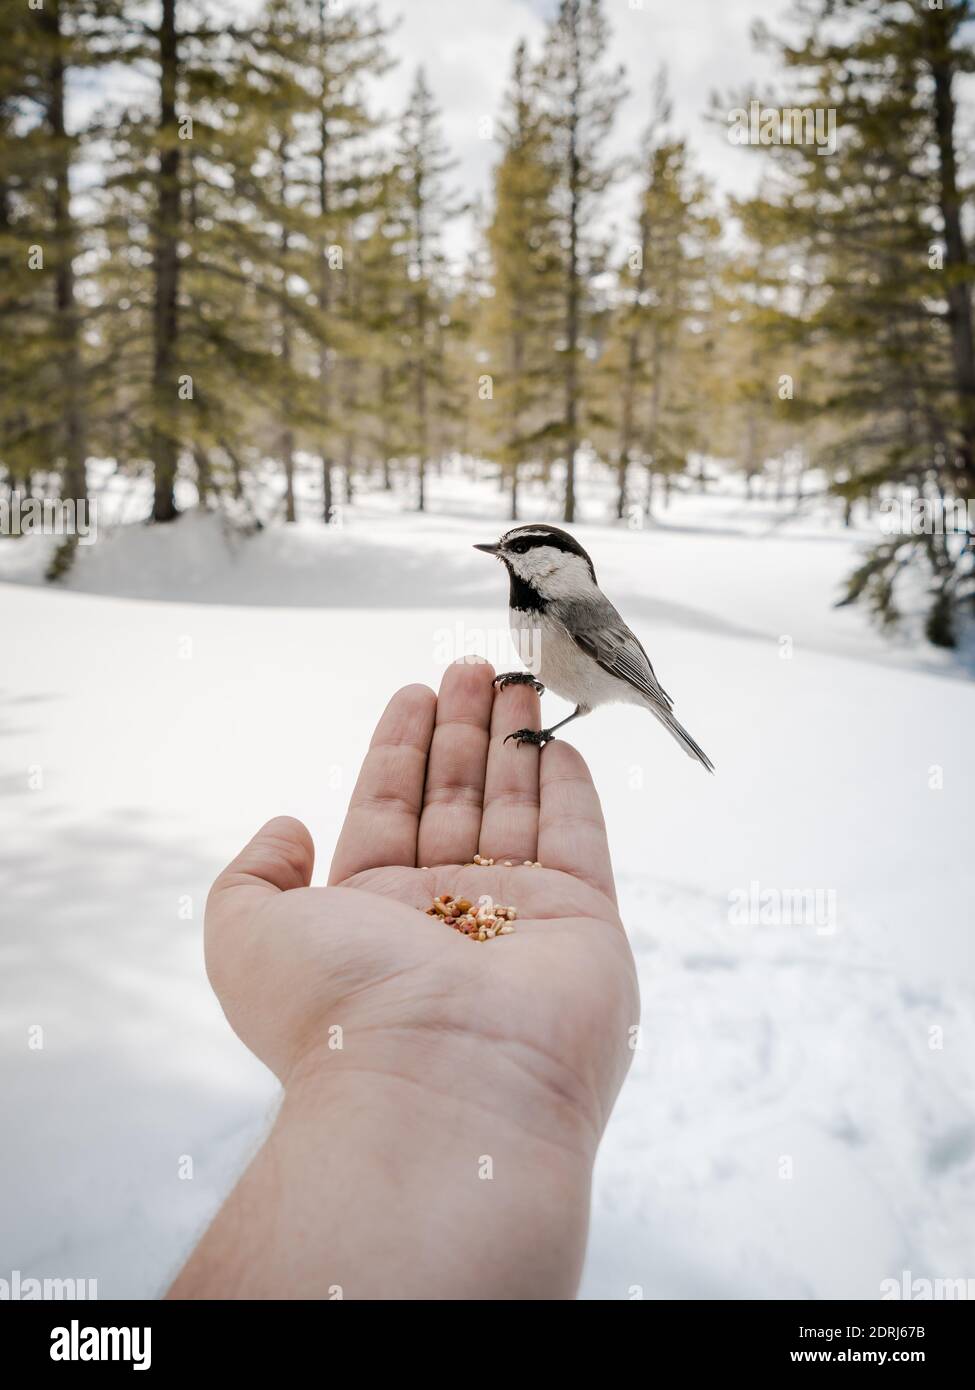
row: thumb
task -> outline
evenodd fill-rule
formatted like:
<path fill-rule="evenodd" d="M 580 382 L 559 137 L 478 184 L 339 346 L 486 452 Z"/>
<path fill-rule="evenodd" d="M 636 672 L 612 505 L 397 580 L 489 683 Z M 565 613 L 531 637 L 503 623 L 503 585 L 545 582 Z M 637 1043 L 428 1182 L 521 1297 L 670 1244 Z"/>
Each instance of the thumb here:
<path fill-rule="evenodd" d="M 210 893 L 208 908 L 216 908 L 226 901 L 225 895 L 246 890 L 251 894 L 273 895 L 310 884 L 314 862 L 314 846 L 310 833 L 299 820 L 282 815 L 267 822 L 216 879 Z"/>

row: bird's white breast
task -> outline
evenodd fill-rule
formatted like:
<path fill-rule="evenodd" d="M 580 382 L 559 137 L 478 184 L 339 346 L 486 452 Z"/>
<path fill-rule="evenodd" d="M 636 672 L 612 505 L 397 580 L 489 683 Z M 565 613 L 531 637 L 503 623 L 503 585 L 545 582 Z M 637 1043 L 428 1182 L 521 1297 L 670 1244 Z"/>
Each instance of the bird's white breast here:
<path fill-rule="evenodd" d="M 634 691 L 631 695 L 623 682 L 610 676 L 579 648 L 562 625 L 538 612 L 510 609 L 509 618 L 513 642 L 525 667 L 550 691 L 574 704 L 589 708 L 612 702 L 643 703 Z"/>

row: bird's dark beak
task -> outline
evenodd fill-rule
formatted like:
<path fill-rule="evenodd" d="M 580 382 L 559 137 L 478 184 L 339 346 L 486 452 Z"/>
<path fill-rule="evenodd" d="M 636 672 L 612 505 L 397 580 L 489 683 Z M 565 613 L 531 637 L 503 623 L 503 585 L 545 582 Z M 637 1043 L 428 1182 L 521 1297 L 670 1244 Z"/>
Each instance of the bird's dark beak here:
<path fill-rule="evenodd" d="M 496 556 L 500 553 L 500 546 L 497 544 L 475 544 L 473 548 L 488 554 Z"/>

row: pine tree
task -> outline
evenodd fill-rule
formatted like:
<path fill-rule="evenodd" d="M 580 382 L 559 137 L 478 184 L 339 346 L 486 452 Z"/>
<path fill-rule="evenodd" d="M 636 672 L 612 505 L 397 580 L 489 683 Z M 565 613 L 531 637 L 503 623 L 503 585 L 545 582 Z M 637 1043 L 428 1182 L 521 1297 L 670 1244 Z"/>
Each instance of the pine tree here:
<path fill-rule="evenodd" d="M 488 456 L 498 461 L 508 484 L 512 517 L 517 519 L 520 468 L 552 427 L 554 412 L 549 375 L 561 308 L 562 267 L 554 206 L 556 173 L 549 155 L 548 126 L 542 112 L 537 72 L 531 66 L 524 42 L 517 47 L 500 127 L 502 157 L 495 171 L 493 216 L 486 237 L 490 263 L 489 292 L 481 318 L 480 336 L 486 350 L 484 363 L 492 380 L 492 394 L 484 443 Z"/>
<path fill-rule="evenodd" d="M 761 196 L 753 200 L 731 200 L 730 210 L 747 235 L 723 268 L 715 360 L 710 383 L 714 410 L 714 452 L 733 463 L 744 476 L 748 498 L 770 462 L 776 466 L 776 494 L 779 502 L 785 499 L 785 472 L 788 460 L 798 462 L 800 472 L 827 437 L 831 417 L 818 408 L 816 398 L 820 378 L 815 347 L 807 340 L 806 319 L 811 290 L 810 270 L 798 260 L 795 246 L 775 241 L 775 220 L 769 225 Z"/>
<path fill-rule="evenodd" d="M 962 75 L 975 70 L 975 58 L 965 28 L 975 16 L 971 0 L 945 0 L 941 7 L 906 7 L 891 0 L 807 0 L 797 11 L 806 33 L 798 43 L 777 42 L 789 85 L 788 104 L 838 112 L 840 127 L 836 153 L 823 157 L 814 144 L 771 147 L 777 177 L 762 201 L 760 232 L 773 246 L 789 246 L 806 271 L 812 288 L 804 317 L 805 341 L 834 366 L 818 404 L 845 428 L 827 447 L 825 458 L 844 497 L 870 496 L 884 483 L 939 495 L 971 496 L 975 458 L 975 362 L 972 331 L 972 256 L 965 229 L 966 194 L 960 186 L 958 169 L 963 120 L 959 105 Z M 955 641 L 952 613 L 973 598 L 971 551 L 965 536 L 897 536 L 875 548 L 851 580 L 848 601 L 864 597 L 886 621 L 897 619 L 896 584 L 912 558 L 922 558 L 932 576 L 928 634 L 937 643 Z"/>
<path fill-rule="evenodd" d="M 645 510 L 650 511 L 654 476 L 667 480 L 684 470 L 691 452 L 711 448 L 710 390 L 703 387 L 713 374 L 716 281 L 720 266 L 719 223 L 709 202 L 704 183 L 692 170 L 685 143 L 668 134 L 670 106 L 663 77 L 658 83 L 653 116 L 643 143 L 641 184 L 633 237 L 619 271 L 609 346 L 599 366 L 610 419 L 616 432 L 617 518 L 627 514 L 630 464 L 641 460 L 647 473 Z"/>
<path fill-rule="evenodd" d="M 306 250 L 314 241 L 316 222 L 306 203 L 302 123 L 311 120 L 315 106 L 302 79 L 311 41 L 298 0 L 259 13 L 253 24 L 238 32 L 228 62 L 189 69 L 185 99 L 197 117 L 184 180 L 190 213 L 183 279 L 187 330 L 181 352 L 184 368 L 194 378 L 193 402 L 185 420 L 197 465 L 198 492 L 213 478 L 212 459 L 229 459 L 235 491 L 240 487 L 240 468 L 255 440 L 279 462 L 285 521 L 295 521 L 297 451 L 301 430 L 317 419 L 312 398 L 307 341 L 319 339 L 322 321 L 304 281 Z"/>
<path fill-rule="evenodd" d="M 68 128 L 65 90 L 69 72 L 89 62 L 88 46 L 97 21 L 93 3 L 66 5 L 60 0 L 48 0 L 43 9 L 4 10 L 0 23 L 0 303 L 8 344 L 0 374 L 0 422 L 3 426 L 3 461 L 12 479 L 29 488 L 32 475 L 55 473 L 62 496 L 83 500 L 87 495 L 87 365 L 84 346 L 84 318 L 77 296 L 75 264 L 85 245 L 72 205 L 70 180 L 80 138 Z M 59 573 L 68 557 L 66 552 L 57 563 Z M 71 539 L 61 550 L 70 553 Z"/>
<path fill-rule="evenodd" d="M 322 422 L 311 442 L 317 445 L 322 476 L 322 516 L 326 523 L 333 519 L 332 456 L 338 446 L 343 451 L 347 498 L 356 437 L 362 426 L 357 384 L 363 358 L 376 346 L 360 317 L 363 287 L 357 280 L 358 245 L 377 216 L 384 185 L 381 169 L 364 144 L 378 125 L 365 103 L 364 81 L 381 75 L 391 65 L 385 49 L 388 32 L 375 5 L 336 7 L 327 0 L 298 0 L 297 22 L 308 36 L 300 77 L 307 89 L 312 114 L 300 144 L 308 168 L 306 196 L 317 225 L 310 249 L 316 263 L 308 268 L 309 281 L 316 289 L 321 331 L 316 353 L 317 387 L 316 409 Z M 333 376 L 339 393 L 333 401 L 331 388 Z"/>
<path fill-rule="evenodd" d="M 392 489 L 395 464 L 409 451 L 412 386 L 408 328 L 414 289 L 409 274 L 408 246 L 398 219 L 399 177 L 394 167 L 381 170 L 368 227 L 357 247 L 361 290 L 358 301 L 359 326 L 369 339 L 367 391 L 371 404 L 362 425 L 362 435 L 368 455 L 379 462 L 385 489 Z"/>
<path fill-rule="evenodd" d="M 556 435 L 565 459 L 564 519 L 576 519 L 575 460 L 586 423 L 586 399 L 589 374 L 584 349 L 593 314 L 594 281 L 605 263 L 605 249 L 595 232 L 603 198 L 620 169 L 605 157 L 605 145 L 618 105 L 623 95 L 622 70 L 610 71 L 603 65 L 609 33 L 600 0 L 560 0 L 558 11 L 550 26 L 542 68 L 551 157 L 557 178 L 554 203 L 562 255 L 563 326 L 554 372 L 562 387 L 562 418 Z"/>
<path fill-rule="evenodd" d="M 220 57 L 223 35 L 201 18 L 194 27 L 179 23 L 186 13 L 174 0 L 161 0 L 156 21 L 146 17 L 136 0 L 122 0 L 116 18 L 112 58 L 151 74 L 152 96 L 113 111 L 111 97 L 101 117 L 101 136 L 111 146 L 103 186 L 92 194 L 98 204 L 98 270 L 94 287 L 99 299 L 95 320 L 100 419 L 107 418 L 101 439 L 125 467 L 149 463 L 153 477 L 152 520 L 165 523 L 177 517 L 176 484 L 181 458 L 193 438 L 192 422 L 206 385 L 194 341 L 204 335 L 205 314 L 187 298 L 187 282 L 199 236 L 205 235 L 209 212 L 202 189 L 215 170 L 213 131 L 218 129 L 227 69 L 235 67 L 235 60 Z M 204 446 L 198 439 L 195 452 L 201 457 Z M 197 107 L 204 93 L 207 109 Z"/>
<path fill-rule="evenodd" d="M 422 67 L 417 74 L 401 124 L 396 164 L 395 215 L 406 251 L 411 285 L 409 330 L 404 345 L 411 361 L 411 405 L 408 423 L 409 449 L 416 461 L 417 509 L 423 512 L 426 504 L 426 471 L 430 456 L 432 394 L 435 384 L 442 381 L 442 359 L 436 349 L 436 332 L 441 307 L 445 266 L 440 235 L 445 220 L 459 210 L 455 197 L 447 187 L 444 178 L 453 165 L 440 130 L 439 114 Z"/>

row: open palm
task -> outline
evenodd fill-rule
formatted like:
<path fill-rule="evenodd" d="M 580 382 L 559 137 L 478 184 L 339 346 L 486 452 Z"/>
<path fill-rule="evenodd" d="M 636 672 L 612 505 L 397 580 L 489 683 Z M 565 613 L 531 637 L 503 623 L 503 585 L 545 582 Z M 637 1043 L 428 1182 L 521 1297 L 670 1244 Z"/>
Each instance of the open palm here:
<path fill-rule="evenodd" d="M 539 725 L 538 696 L 526 685 L 496 693 L 488 664 L 464 662 L 449 667 L 437 698 L 426 686 L 407 687 L 394 696 L 380 720 L 355 788 L 325 888 L 310 888 L 314 847 L 303 825 L 286 817 L 269 823 L 215 883 L 207 913 L 208 967 L 226 1013 L 241 1036 L 283 1079 L 297 1064 L 416 1072 L 447 1086 L 458 1084 L 450 1059 L 490 1050 L 493 1076 L 510 1069 L 513 1087 L 522 1079 L 578 1111 L 597 1134 L 601 1131 L 629 1061 L 638 1006 L 632 955 L 617 913 L 612 873 L 599 801 L 584 761 L 572 747 L 558 740 L 542 750 L 503 741 L 513 728 Z M 435 895 L 445 894 L 515 905 L 515 932 L 480 944 L 425 913 Z M 472 865 L 475 854 L 496 861 L 491 868 Z"/>

